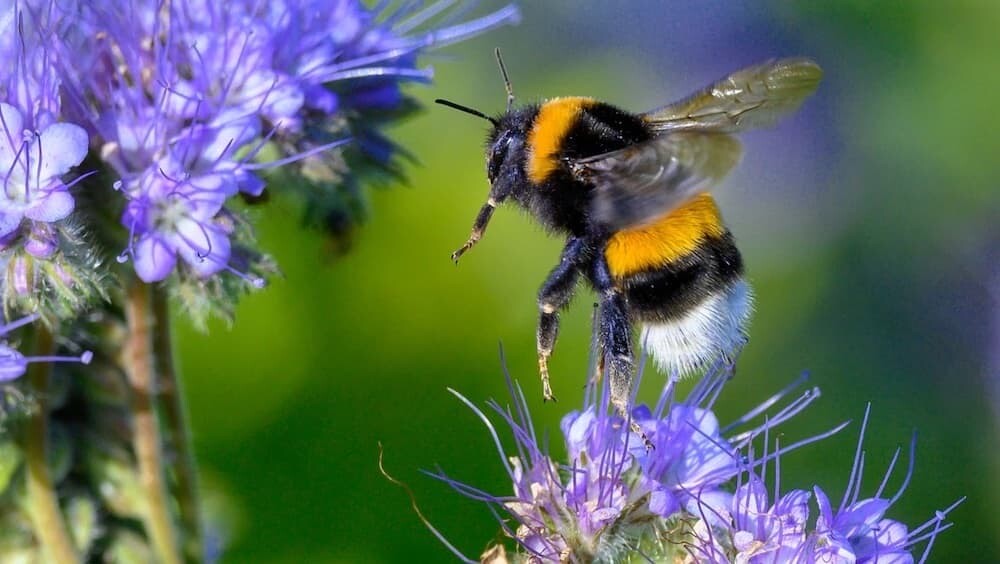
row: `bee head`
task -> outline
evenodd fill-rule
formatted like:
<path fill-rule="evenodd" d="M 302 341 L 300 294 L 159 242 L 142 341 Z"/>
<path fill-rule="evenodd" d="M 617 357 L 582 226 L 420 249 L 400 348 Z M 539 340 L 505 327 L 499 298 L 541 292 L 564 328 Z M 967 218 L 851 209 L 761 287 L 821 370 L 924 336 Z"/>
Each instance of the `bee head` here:
<path fill-rule="evenodd" d="M 504 163 L 511 160 L 517 161 L 523 159 L 524 147 L 533 116 L 538 111 L 535 107 L 524 107 L 508 111 L 497 119 L 495 124 L 487 139 L 486 160 L 487 176 L 492 186 L 503 169 Z"/>

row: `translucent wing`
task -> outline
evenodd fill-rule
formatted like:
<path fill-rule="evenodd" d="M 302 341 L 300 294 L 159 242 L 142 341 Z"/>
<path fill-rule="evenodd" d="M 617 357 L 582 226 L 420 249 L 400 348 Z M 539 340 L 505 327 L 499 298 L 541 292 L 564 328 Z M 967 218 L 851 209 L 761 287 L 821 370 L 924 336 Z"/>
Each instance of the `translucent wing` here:
<path fill-rule="evenodd" d="M 595 192 L 591 213 L 596 221 L 614 230 L 648 223 L 700 193 L 710 189 L 736 165 L 741 155 L 741 144 L 731 136 L 720 133 L 692 132 L 679 132 L 665 135 L 612 152 L 568 162 L 577 179 L 593 184 Z"/>
<path fill-rule="evenodd" d="M 712 131 L 729 133 L 772 125 L 780 118 L 796 110 L 805 99 L 815 91 L 822 76 L 822 69 L 813 61 L 806 58 L 786 58 L 767 62 L 740 70 L 685 99 L 648 112 L 642 115 L 654 131 L 661 133 L 680 131 Z"/>

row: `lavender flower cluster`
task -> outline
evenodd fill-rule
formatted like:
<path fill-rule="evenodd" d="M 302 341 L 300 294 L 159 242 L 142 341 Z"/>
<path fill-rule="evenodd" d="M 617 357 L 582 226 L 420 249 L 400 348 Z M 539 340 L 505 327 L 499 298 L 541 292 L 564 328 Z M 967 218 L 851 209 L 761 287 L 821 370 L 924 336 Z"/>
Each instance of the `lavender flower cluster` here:
<path fill-rule="evenodd" d="M 474 2 L 431 0 L 375 3 L 349 0 L 0 0 L 0 363 L 0 561 L 73 563 L 85 561 L 162 562 L 211 561 L 222 543 L 202 523 L 196 470 L 170 339 L 170 308 L 174 304 L 198 325 L 212 314 L 231 319 L 238 297 L 263 285 L 278 267 L 255 243 L 248 208 L 266 204 L 273 194 L 301 201 L 306 221 L 343 240 L 365 213 L 363 180 L 400 174 L 397 161 L 406 154 L 382 133 L 382 128 L 413 112 L 417 104 L 402 91 L 405 82 L 429 82 L 433 70 L 417 62 L 426 52 L 518 20 L 514 4 L 474 17 Z M 87 365 L 85 371 L 52 367 L 56 361 Z"/>
<path fill-rule="evenodd" d="M 731 366 L 718 365 L 708 372 L 683 401 L 674 399 L 675 380 L 669 380 L 655 407 L 637 406 L 630 414 L 654 447 L 649 450 L 625 421 L 610 409 L 606 384 L 601 391 L 588 390 L 583 409 L 567 414 L 560 423 L 569 462 L 559 464 L 539 441 L 521 390 L 507 378 L 514 408 L 491 401 L 488 405 L 512 431 L 517 452 L 508 458 L 488 416 L 455 391 L 451 391 L 486 424 L 513 485 L 513 495 L 493 495 L 441 473 L 431 474 L 462 494 L 489 505 L 506 535 L 516 542 L 516 553 L 508 555 L 503 545 L 495 545 L 482 556 L 482 562 L 594 562 L 657 561 L 727 563 L 906 563 L 925 560 L 937 535 L 952 525 L 945 520 L 961 499 L 915 529 L 885 516 L 904 492 L 913 471 L 913 442 L 903 484 L 891 496 L 885 491 L 902 452 L 897 449 L 877 490 L 869 497 L 862 497 L 863 441 L 868 419 L 866 410 L 853 466 L 842 501 L 835 506 L 823 489 L 780 491 L 780 457 L 838 432 L 849 423 L 792 444 L 771 446 L 770 434 L 821 396 L 815 387 L 786 402 L 789 394 L 805 380 L 801 379 L 723 428 L 711 408 L 731 375 Z M 767 470 L 773 468 L 773 496 L 768 497 Z M 763 443 L 763 453 L 756 456 L 754 446 Z"/>
<path fill-rule="evenodd" d="M 359 0 L 238 0 L 222 3 L 199 0 L 8 0 L 0 3 L 0 156 L 0 294 L 7 319 L 17 312 L 41 314 L 47 321 L 70 320 L 135 277 L 147 283 L 167 281 L 197 320 L 209 313 L 229 314 L 240 292 L 263 285 L 276 266 L 255 245 L 243 207 L 263 202 L 266 190 L 294 191 L 315 223 L 340 232 L 363 212 L 356 180 L 370 169 L 393 170 L 397 149 L 378 129 L 416 106 L 401 91 L 401 82 L 430 80 L 433 71 L 417 64 L 417 55 L 517 20 L 519 11 L 512 5 L 475 19 L 456 1 L 413 2 L 369 8 Z M 280 170 L 283 182 L 268 183 Z"/>

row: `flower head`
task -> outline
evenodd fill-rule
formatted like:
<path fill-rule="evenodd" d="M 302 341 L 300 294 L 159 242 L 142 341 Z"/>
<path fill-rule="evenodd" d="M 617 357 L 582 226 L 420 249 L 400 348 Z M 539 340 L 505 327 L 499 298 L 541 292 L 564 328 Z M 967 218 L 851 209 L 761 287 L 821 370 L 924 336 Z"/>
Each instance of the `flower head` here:
<path fill-rule="evenodd" d="M 4 310 L 41 308 L 51 311 L 73 312 L 95 294 L 94 280 L 100 276 L 91 272 L 92 263 L 87 247 L 81 245 L 75 227 L 67 221 L 76 204 L 71 190 L 82 177 L 72 178 L 68 173 L 81 164 L 89 149 L 89 136 L 82 127 L 63 118 L 55 51 L 52 47 L 52 33 L 66 25 L 62 13 L 50 2 L 14 2 L 0 10 L 0 54 L 5 62 L 0 72 L 0 262 L 8 267 L 0 275 Z"/>
<path fill-rule="evenodd" d="M 518 550 L 512 561 L 540 562 L 615 561 L 637 554 L 655 560 L 756 563 L 779 562 L 911 562 L 914 545 L 931 540 L 948 526 L 943 521 L 954 505 L 913 531 L 884 516 L 905 488 L 913 463 L 899 492 L 888 500 L 881 495 L 898 458 L 898 450 L 881 485 L 873 498 L 859 499 L 861 446 L 843 503 L 836 510 L 819 487 L 779 494 L 776 470 L 774 501 L 770 501 L 764 477 L 768 464 L 776 466 L 782 455 L 841 431 L 847 423 L 755 458 L 754 445 L 792 418 L 820 396 L 815 387 L 788 402 L 789 393 L 804 380 L 800 379 L 729 425 L 721 427 L 711 407 L 728 378 L 731 367 L 720 363 L 707 372 L 684 401 L 673 399 L 674 380 L 668 382 L 654 408 L 639 405 L 630 414 L 654 447 L 649 451 L 627 423 L 609 407 L 607 385 L 598 393 L 589 390 L 583 409 L 566 415 L 560 423 L 569 461 L 559 464 L 538 441 L 521 389 L 507 380 L 514 400 L 512 409 L 489 401 L 489 406 L 512 429 L 517 453 L 506 460 L 496 432 L 486 415 L 462 396 L 452 391 L 487 425 L 513 483 L 513 496 L 492 495 L 440 473 L 434 475 L 461 493 L 509 514 L 515 524 L 513 528 L 501 519 L 503 530 L 516 541 Z M 819 508 L 818 517 L 810 515 L 810 501 L 815 498 Z"/>
<path fill-rule="evenodd" d="M 913 551 L 916 545 L 927 542 L 920 562 L 927 558 L 935 536 L 952 525 L 945 523 L 946 515 L 963 500 L 957 502 L 911 532 L 905 524 L 885 517 L 886 513 L 903 494 L 913 471 L 913 451 L 915 440 L 911 443 L 910 462 L 902 486 L 891 498 L 883 497 L 885 488 L 899 459 L 900 449 L 895 452 L 881 484 L 872 498 L 860 498 L 863 457 L 862 443 L 870 412 L 866 411 L 848 486 L 839 507 L 834 506 L 822 488 L 814 486 L 812 491 L 794 490 L 782 495 L 777 491 L 780 478 L 775 464 L 775 502 L 770 505 L 765 480 L 749 468 L 741 478 L 746 482 L 737 487 L 730 505 L 710 523 L 696 523 L 692 552 L 711 562 L 737 562 L 755 564 L 774 562 L 859 564 L 864 563 L 914 563 Z M 818 511 L 814 519 L 810 512 L 810 502 L 814 498 Z"/>
<path fill-rule="evenodd" d="M 53 10 L 51 4 L 22 11 L 16 2 L 0 13 L 0 32 L 7 38 L 0 46 L 0 54 L 5 62 L 0 73 L 0 177 L 2 184 L 0 191 L 0 249 L 11 246 L 19 237 L 23 223 L 27 224 L 24 232 L 32 232 L 33 223 L 53 223 L 65 218 L 73 211 L 74 201 L 62 179 L 71 169 L 81 163 L 88 150 L 88 137 L 83 128 L 71 123 L 57 122 L 61 106 L 58 90 L 60 84 L 52 51 L 48 45 L 47 29 L 60 26 L 59 11 Z M 30 246 L 28 251 L 43 258 L 53 253 L 55 245 L 52 240 L 45 244 Z"/>
<path fill-rule="evenodd" d="M 260 202 L 276 168 L 290 171 L 283 184 L 307 198 L 307 216 L 337 232 L 347 232 L 363 211 L 359 179 L 377 168 L 395 174 L 393 156 L 401 152 L 378 130 L 415 107 L 400 89 L 404 81 L 429 81 L 432 69 L 418 65 L 418 57 L 429 50 L 517 20 L 519 11 L 511 5 L 483 17 L 462 21 L 465 13 L 456 2 L 410 3 L 369 7 L 359 0 L 232 1 L 222 5 L 201 0 L 163 2 L 22 0 L 0 7 L 0 55 L 7 63 L 0 70 L 0 254 L 7 275 L 0 281 L 6 311 L 45 311 L 67 319 L 93 296 L 107 295 L 106 282 L 113 280 L 114 255 L 145 282 L 170 281 L 198 322 L 209 313 L 228 314 L 248 284 L 259 288 L 276 267 L 258 248 L 241 207 Z M 75 178 L 71 174 L 87 158 L 89 173 Z"/>
<path fill-rule="evenodd" d="M 442 11 L 450 12 L 445 2 L 420 10 L 410 3 L 389 17 L 382 17 L 356 0 L 339 0 L 335 2 L 237 0 L 223 5 L 197 0 L 145 5 L 123 0 L 81 4 L 77 31 L 62 44 L 61 63 L 72 114 L 82 117 L 92 131 L 103 159 L 121 179 L 117 186 L 125 201 L 121 221 L 129 236 L 122 259 L 132 259 L 137 275 L 145 281 L 161 281 L 176 272 L 183 278 L 204 279 L 228 270 L 259 285 L 262 280 L 237 266 L 255 256 L 251 242 L 226 225 L 235 222 L 234 196 L 260 197 L 267 183 L 259 171 L 295 163 L 323 168 L 324 190 L 332 191 L 334 200 L 343 201 L 339 187 L 346 171 L 340 151 L 330 151 L 350 140 L 361 147 L 386 147 L 370 129 L 382 123 L 404 99 L 398 92 L 400 80 L 429 79 L 430 70 L 416 68 L 416 55 L 426 49 L 472 35 L 516 18 L 516 9 L 509 7 L 479 20 L 445 26 L 419 34 L 415 30 Z M 68 67 L 71 51 L 85 53 L 92 73 L 73 73 Z M 383 114 L 381 119 L 358 119 L 365 107 Z"/>
<path fill-rule="evenodd" d="M 524 554 L 542 561 L 613 560 L 640 545 L 663 555 L 684 553 L 679 540 L 672 538 L 668 524 L 684 520 L 694 523 L 700 518 L 710 524 L 726 518 L 733 496 L 722 486 L 742 472 L 744 467 L 739 453 L 751 440 L 795 415 L 819 395 L 814 388 L 791 402 L 772 418 L 735 435 L 728 431 L 753 420 L 762 409 L 756 410 L 724 429 L 710 410 L 731 368 L 718 363 L 684 401 L 675 401 L 673 380 L 665 387 L 655 408 L 639 405 L 630 414 L 655 447 L 648 451 L 641 438 L 629 430 L 629 424 L 611 409 L 606 385 L 587 394 L 583 409 L 564 416 L 561 426 L 569 461 L 559 463 L 539 444 L 520 388 L 510 385 L 515 408 L 504 408 L 492 401 L 489 405 L 513 431 L 518 452 L 506 466 L 515 488 L 513 497 L 489 495 L 442 474 L 436 475 L 461 493 L 489 503 L 509 513 L 519 525 L 509 532 Z M 489 427 L 495 439 L 496 434 L 485 415 L 460 396 Z M 791 386 L 768 401 L 771 405 L 787 395 Z"/>

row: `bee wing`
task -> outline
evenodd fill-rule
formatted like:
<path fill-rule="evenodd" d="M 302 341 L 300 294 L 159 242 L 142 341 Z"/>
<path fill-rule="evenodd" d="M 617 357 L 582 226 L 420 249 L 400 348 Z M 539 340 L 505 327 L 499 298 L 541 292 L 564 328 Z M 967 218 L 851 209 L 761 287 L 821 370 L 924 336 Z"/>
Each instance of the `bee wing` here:
<path fill-rule="evenodd" d="M 679 132 L 665 135 L 609 153 L 570 161 L 569 166 L 576 178 L 594 185 L 595 193 L 591 211 L 593 218 L 601 224 L 616 230 L 649 222 L 687 201 L 695 195 L 710 189 L 736 165 L 741 155 L 741 145 L 736 139 L 726 134 L 706 132 Z"/>
<path fill-rule="evenodd" d="M 805 99 L 815 91 L 823 74 L 821 68 L 812 60 L 805 58 L 786 58 L 766 62 L 740 70 L 694 94 L 682 100 L 642 114 L 653 130 L 660 133 L 679 131 L 713 131 L 730 133 L 772 125 L 780 118 L 796 110 Z"/>

